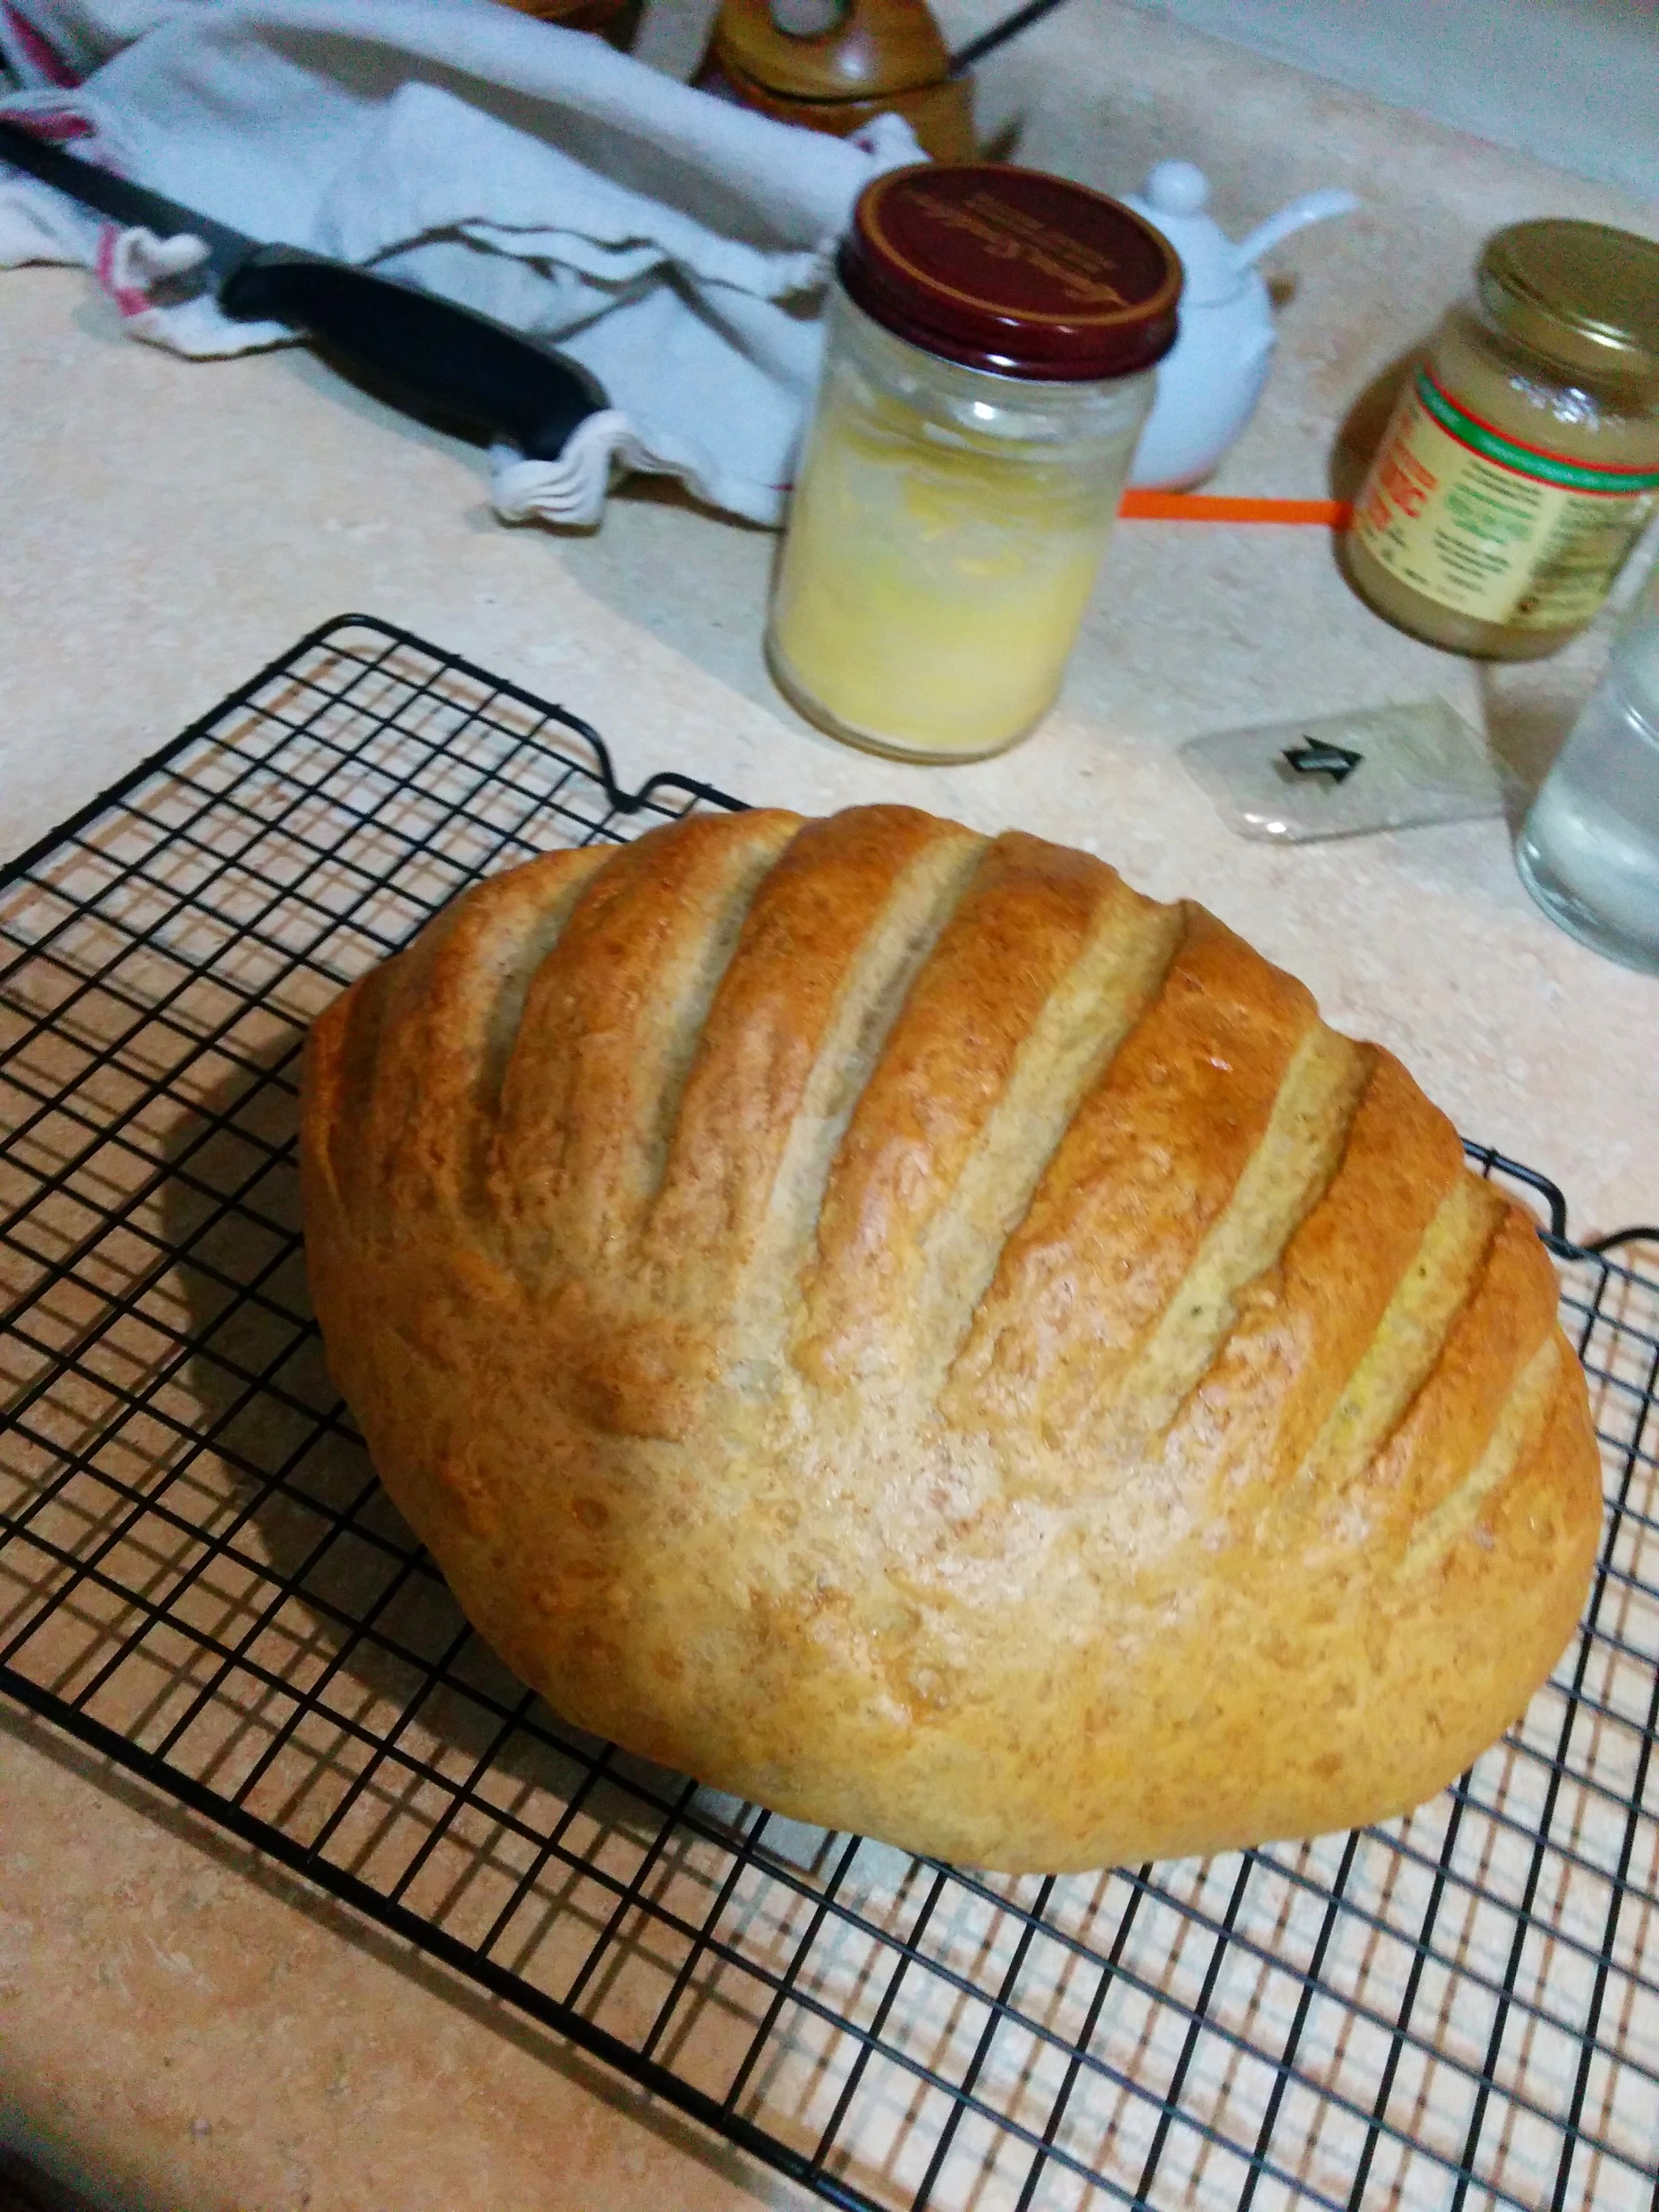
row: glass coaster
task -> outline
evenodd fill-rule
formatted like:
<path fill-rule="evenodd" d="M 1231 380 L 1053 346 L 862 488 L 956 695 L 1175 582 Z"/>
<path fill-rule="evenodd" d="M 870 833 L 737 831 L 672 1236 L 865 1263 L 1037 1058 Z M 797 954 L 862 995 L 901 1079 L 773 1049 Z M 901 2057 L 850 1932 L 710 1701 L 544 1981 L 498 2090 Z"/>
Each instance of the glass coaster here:
<path fill-rule="evenodd" d="M 1294 843 L 1502 813 L 1505 778 L 1480 734 L 1442 699 L 1434 698 L 1317 718 L 1257 726 L 1195 738 L 1179 748 L 1182 761 L 1235 833 L 1254 839 Z"/>

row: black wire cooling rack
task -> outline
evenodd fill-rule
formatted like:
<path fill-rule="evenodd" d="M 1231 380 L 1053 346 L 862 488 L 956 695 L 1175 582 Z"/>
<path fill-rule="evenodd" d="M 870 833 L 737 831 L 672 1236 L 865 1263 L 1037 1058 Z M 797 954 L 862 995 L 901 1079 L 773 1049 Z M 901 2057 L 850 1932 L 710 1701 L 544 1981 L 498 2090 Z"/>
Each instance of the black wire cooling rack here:
<path fill-rule="evenodd" d="M 469 881 L 520 857 L 732 800 L 677 775 L 624 795 L 594 733 L 567 714 L 378 621 L 348 617 L 311 636 L 0 878 L 0 1240 L 8 1422 L 0 1486 L 0 1685 L 16 1700 L 840 2205 L 892 2212 L 1048 2212 L 1115 2203 L 1161 2207 L 1659 2208 L 1659 1519 L 1656 1519 L 1659 1281 L 1568 1243 L 1559 1194 L 1490 1152 L 1474 1157 L 1544 1200 L 1569 1322 L 1591 1376 L 1607 1462 L 1607 1532 L 1583 1633 L 1518 1727 L 1450 1791 L 1402 1821 L 1302 1844 L 1054 1881 L 982 1878 L 727 1802 L 577 1732 L 526 1693 L 476 1638 L 382 1493 L 322 1366 L 297 1234 L 293 1121 L 303 1028 L 339 988 Z"/>

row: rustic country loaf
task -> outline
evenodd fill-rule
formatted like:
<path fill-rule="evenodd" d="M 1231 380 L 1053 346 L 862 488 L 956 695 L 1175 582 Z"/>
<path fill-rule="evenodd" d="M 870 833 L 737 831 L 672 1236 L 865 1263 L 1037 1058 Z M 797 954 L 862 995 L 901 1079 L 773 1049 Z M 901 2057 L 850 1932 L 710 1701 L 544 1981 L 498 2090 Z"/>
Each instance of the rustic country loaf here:
<path fill-rule="evenodd" d="M 1554 1272 L 1524 1214 L 1465 1169 L 1455 1132 L 1389 1054 L 1326 1029 L 1308 994 L 1194 905 L 1156 905 L 1094 859 L 1017 833 L 988 841 L 912 810 L 882 806 L 811 822 L 776 811 L 689 820 L 624 847 L 542 858 L 471 891 L 323 1016 L 307 1057 L 302 1159 L 308 1261 L 330 1360 L 383 1478 L 486 1638 L 568 1718 L 668 1765 L 796 1816 L 999 1869 L 1069 1869 L 1325 1830 L 1405 1809 L 1445 1783 L 1520 1712 L 1569 1638 L 1591 1568 L 1600 1513 L 1597 1462 L 1582 1373 L 1556 1323 Z"/>

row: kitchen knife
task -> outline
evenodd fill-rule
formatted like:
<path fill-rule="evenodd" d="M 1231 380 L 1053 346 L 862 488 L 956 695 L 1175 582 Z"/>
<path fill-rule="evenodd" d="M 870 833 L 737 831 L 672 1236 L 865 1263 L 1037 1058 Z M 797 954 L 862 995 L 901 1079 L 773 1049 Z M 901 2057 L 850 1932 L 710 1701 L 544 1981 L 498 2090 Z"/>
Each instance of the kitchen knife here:
<path fill-rule="evenodd" d="M 289 246 L 264 244 L 83 161 L 0 117 L 0 159 L 127 227 L 143 227 L 162 239 L 186 233 L 204 240 L 208 256 L 198 274 L 226 315 L 239 320 L 272 320 L 293 325 L 364 373 L 416 413 L 433 413 L 514 443 L 530 459 L 555 460 L 580 421 L 609 404 L 601 386 L 579 365 L 489 317 L 393 278 Z"/>

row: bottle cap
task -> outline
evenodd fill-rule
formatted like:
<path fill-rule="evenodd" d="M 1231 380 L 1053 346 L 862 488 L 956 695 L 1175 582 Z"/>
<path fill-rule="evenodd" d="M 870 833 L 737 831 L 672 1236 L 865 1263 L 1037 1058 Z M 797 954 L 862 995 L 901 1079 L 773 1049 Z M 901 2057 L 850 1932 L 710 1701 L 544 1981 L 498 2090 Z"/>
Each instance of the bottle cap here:
<path fill-rule="evenodd" d="M 854 301 L 888 330 L 933 354 L 983 370 L 1034 380 L 1108 380 L 1151 368 L 1174 345 L 1182 272 L 1176 254 L 1156 229 L 1115 200 L 1067 180 L 1006 164 L 924 164 L 889 172 L 869 184 L 860 197 L 838 264 L 842 282 Z"/>
<path fill-rule="evenodd" d="M 1540 219 L 1507 227 L 1486 240 L 1476 273 L 1480 299 L 1495 321 L 1522 343 L 1565 364 L 1587 372 L 1659 381 L 1659 242 L 1606 225 L 1569 219 Z"/>

